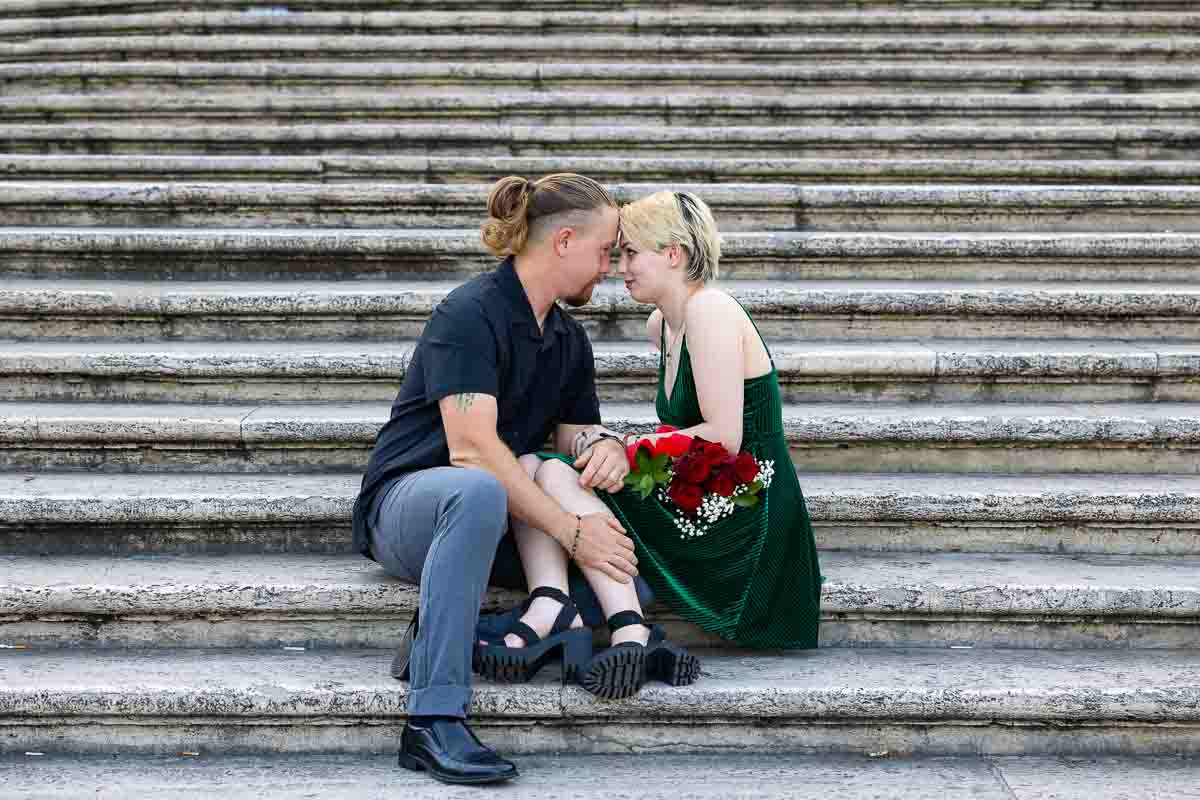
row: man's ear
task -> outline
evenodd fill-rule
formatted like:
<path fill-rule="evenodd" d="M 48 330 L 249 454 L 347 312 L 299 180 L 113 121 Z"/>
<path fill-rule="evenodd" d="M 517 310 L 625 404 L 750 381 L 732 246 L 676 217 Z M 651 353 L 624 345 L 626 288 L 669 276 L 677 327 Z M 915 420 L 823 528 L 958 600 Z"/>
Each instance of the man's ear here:
<path fill-rule="evenodd" d="M 678 268 L 682 262 L 682 249 L 680 245 L 676 243 L 674 243 L 668 246 L 668 256 L 671 269 L 672 268 Z"/>
<path fill-rule="evenodd" d="M 574 230 L 570 227 L 565 227 L 558 229 L 555 235 L 554 242 L 556 253 L 561 257 L 565 257 L 571 240 L 574 236 Z"/>

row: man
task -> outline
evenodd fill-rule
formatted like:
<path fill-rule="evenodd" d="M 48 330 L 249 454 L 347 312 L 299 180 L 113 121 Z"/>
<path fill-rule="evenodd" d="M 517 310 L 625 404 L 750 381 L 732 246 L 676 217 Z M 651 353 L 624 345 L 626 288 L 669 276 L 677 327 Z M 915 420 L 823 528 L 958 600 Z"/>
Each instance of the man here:
<path fill-rule="evenodd" d="M 491 577 L 512 588 L 521 571 L 509 531 L 509 514 L 574 549 L 576 562 L 628 583 L 637 573 L 632 542 L 609 514 L 578 517 L 565 511 L 533 482 L 534 456 L 553 432 L 556 450 L 567 453 L 581 434 L 590 444 L 580 457 L 588 463 L 580 481 L 591 488 L 617 489 L 629 470 L 622 444 L 598 435 L 600 421 L 592 349 L 583 328 L 556 304 L 560 299 L 575 307 L 588 303 L 595 285 L 606 275 L 617 238 L 618 213 L 612 196 L 594 180 L 564 173 L 531 182 L 514 176 L 500 180 L 491 192 L 482 240 L 495 255 L 506 258 L 499 268 L 457 287 L 435 310 L 418 343 L 387 425 L 379 433 L 354 511 L 354 548 L 379 562 L 390 574 L 420 584 L 420 606 L 392 670 L 395 676 L 410 679 L 408 718 L 401 740 L 400 763 L 450 783 L 490 783 L 516 777 L 516 766 L 480 743 L 465 722 L 470 702 L 471 660 L 481 602 Z"/>

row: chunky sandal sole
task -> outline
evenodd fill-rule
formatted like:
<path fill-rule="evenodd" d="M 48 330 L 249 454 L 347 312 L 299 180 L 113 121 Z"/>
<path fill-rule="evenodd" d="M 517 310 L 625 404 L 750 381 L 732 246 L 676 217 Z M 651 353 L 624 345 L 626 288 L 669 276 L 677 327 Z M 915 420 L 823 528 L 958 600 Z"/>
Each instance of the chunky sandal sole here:
<path fill-rule="evenodd" d="M 579 679 L 580 685 L 595 696 L 605 699 L 625 699 L 636 694 L 645 682 L 646 676 L 645 649 L 640 646 L 616 646 L 594 657 L 583 672 Z"/>
<path fill-rule="evenodd" d="M 690 685 L 700 678 L 700 663 L 697 657 L 671 645 L 659 646 L 646 657 L 646 673 L 648 678 L 661 681 L 673 687 Z"/>
<path fill-rule="evenodd" d="M 592 631 L 587 628 L 577 628 L 526 648 L 510 648 L 502 646 L 475 647 L 472 660 L 472 670 L 486 679 L 506 683 L 524 683 L 530 681 L 546 664 L 559 658 L 560 651 L 563 664 L 563 681 L 576 681 L 580 667 L 588 661 L 592 653 Z"/>

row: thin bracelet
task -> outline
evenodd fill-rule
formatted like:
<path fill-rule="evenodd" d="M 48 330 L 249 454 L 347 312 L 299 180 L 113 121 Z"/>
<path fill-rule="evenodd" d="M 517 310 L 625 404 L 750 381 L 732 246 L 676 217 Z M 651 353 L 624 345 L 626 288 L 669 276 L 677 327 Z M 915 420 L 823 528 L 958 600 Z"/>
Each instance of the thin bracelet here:
<path fill-rule="evenodd" d="M 622 438 L 607 432 L 598 432 L 591 440 L 587 442 L 583 450 L 585 450 L 606 439 L 609 439 L 617 442 L 624 447 L 626 446 Z"/>
<path fill-rule="evenodd" d="M 574 540 L 569 553 L 569 560 L 574 560 L 576 551 L 581 534 L 581 525 L 582 519 L 581 515 L 576 514 L 577 522 L 577 526 L 575 532 Z"/>

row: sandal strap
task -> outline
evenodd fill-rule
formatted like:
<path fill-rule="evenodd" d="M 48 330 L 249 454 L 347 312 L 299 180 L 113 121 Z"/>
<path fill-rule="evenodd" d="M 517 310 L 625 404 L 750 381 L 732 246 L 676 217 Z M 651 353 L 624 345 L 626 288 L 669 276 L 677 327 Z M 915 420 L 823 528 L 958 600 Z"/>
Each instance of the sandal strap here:
<path fill-rule="evenodd" d="M 522 622 L 516 621 L 507 632 L 516 635 L 523 639 L 527 648 L 540 642 L 541 638 L 531 627 Z"/>
<path fill-rule="evenodd" d="M 562 607 L 549 633 L 553 635 L 569 629 L 573 621 L 579 613 L 575 604 L 568 595 L 555 587 L 541 586 L 534 589 L 530 594 L 529 599 L 530 603 L 534 598 L 543 597 L 552 599 L 560 603 Z"/>
<path fill-rule="evenodd" d="M 621 628 L 633 625 L 644 624 L 644 619 L 642 615 L 636 611 L 630 610 L 614 613 L 607 621 L 610 631 L 614 632 Z"/>

